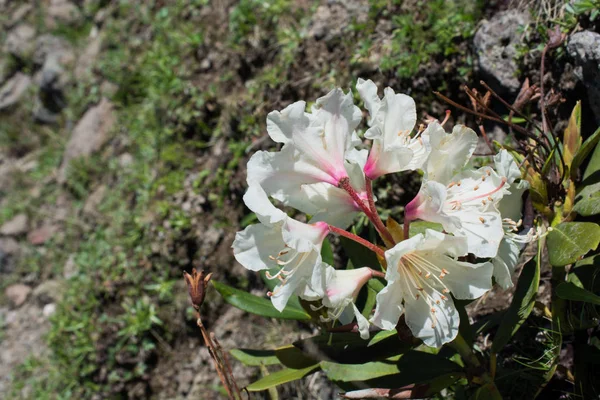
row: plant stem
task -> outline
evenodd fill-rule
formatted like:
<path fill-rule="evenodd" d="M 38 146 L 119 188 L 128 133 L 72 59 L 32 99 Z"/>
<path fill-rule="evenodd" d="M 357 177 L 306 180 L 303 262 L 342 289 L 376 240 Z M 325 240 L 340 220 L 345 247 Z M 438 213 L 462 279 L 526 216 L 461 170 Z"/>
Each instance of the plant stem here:
<path fill-rule="evenodd" d="M 338 186 L 347 192 L 361 209 L 375 227 L 381 237 L 388 246 L 393 246 L 395 242 L 391 234 L 384 225 L 376 211 L 373 211 L 370 206 L 372 199 L 374 208 L 374 201 L 372 197 L 372 188 L 369 183 L 370 181 L 367 182 L 367 197 L 371 197 L 366 205 L 365 202 L 358 194 L 351 185 L 348 178 L 343 178 L 339 180 Z"/>
<path fill-rule="evenodd" d="M 373 216 L 376 221 L 377 225 L 375 226 L 380 226 L 383 230 L 382 235 L 383 233 L 382 240 L 387 241 L 386 245 L 389 247 L 393 247 L 396 244 L 394 239 L 390 232 L 385 226 L 382 221 L 378 213 L 374 200 L 374 196 L 373 192 L 372 181 L 369 177 L 365 177 L 366 182 L 367 198 L 369 206 L 371 210 Z"/>
<path fill-rule="evenodd" d="M 329 229 L 331 232 L 347 238 L 356 242 L 366 247 L 384 259 L 385 255 L 384 250 L 372 243 L 356 235 L 339 228 L 329 225 Z"/>

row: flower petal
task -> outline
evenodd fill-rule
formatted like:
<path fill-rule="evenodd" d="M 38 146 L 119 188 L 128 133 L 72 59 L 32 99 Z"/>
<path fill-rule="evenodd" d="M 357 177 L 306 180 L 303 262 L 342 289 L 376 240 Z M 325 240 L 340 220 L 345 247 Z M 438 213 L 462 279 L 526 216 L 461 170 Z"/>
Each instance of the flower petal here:
<path fill-rule="evenodd" d="M 498 251 L 498 248 L 504 235 L 501 216 L 494 208 L 487 211 L 482 211 L 470 208 L 466 208 L 453 213 L 460 221 L 460 227 L 457 229 L 448 230 L 455 235 L 466 237 L 468 245 L 468 252 L 473 254 L 478 257 L 485 258 L 495 257 Z"/>
<path fill-rule="evenodd" d="M 270 201 L 266 193 L 261 186 L 257 183 L 252 182 L 249 186 L 243 197 L 243 201 L 249 209 L 255 213 L 260 222 L 268 226 L 272 226 L 274 224 L 285 221 L 288 217 L 285 213 L 274 206 Z"/>
<path fill-rule="evenodd" d="M 447 134 L 438 122 L 432 122 L 428 127 L 431 147 L 431 151 L 426 168 L 426 179 L 436 181 L 445 185 L 449 183 L 452 177 L 462 170 L 471 157 L 477 145 L 478 139 L 476 133 L 472 130 L 462 125 L 456 125 L 453 130 L 452 134 Z"/>
<path fill-rule="evenodd" d="M 512 277 L 520 255 L 520 246 L 513 241 L 505 237 L 502 241 L 499 248 L 497 256 L 491 260 L 493 267 L 493 275 L 496 281 L 503 289 L 507 289 L 513 286 Z"/>
<path fill-rule="evenodd" d="M 368 125 L 372 127 L 375 116 L 378 114 L 379 109 L 381 106 L 381 100 L 378 95 L 378 89 L 374 82 L 370 80 L 365 80 L 361 78 L 358 78 L 356 88 L 360 95 L 363 100 L 365 107 L 369 113 Z"/>
<path fill-rule="evenodd" d="M 403 296 L 404 296 L 400 283 L 396 282 L 388 281 L 388 285 L 377 294 L 376 299 L 377 304 L 375 313 L 371 320 L 373 324 L 385 330 L 391 330 L 395 329 L 399 319 L 404 309 L 402 305 Z"/>
<path fill-rule="evenodd" d="M 278 265 L 270 258 L 278 254 L 285 246 L 280 229 L 269 227 L 262 224 L 256 224 L 247 227 L 242 231 L 237 233 L 232 246 L 233 248 L 234 256 L 239 263 L 247 269 L 255 271 L 272 268 Z"/>
<path fill-rule="evenodd" d="M 440 293 L 436 291 L 431 290 L 427 293 L 433 301 L 434 305 L 429 304 L 425 300 L 425 296 L 422 296 L 417 299 L 411 298 L 407 298 L 405 302 L 405 309 L 406 323 L 414 335 L 422 340 L 428 346 L 438 348 L 456 338 L 460 322 L 459 315 L 451 298 L 447 297 L 444 299 Z"/>
<path fill-rule="evenodd" d="M 444 268 L 447 272 L 442 279 L 443 282 L 450 290 L 456 299 L 474 299 L 480 297 L 492 288 L 492 277 L 493 267 L 490 262 L 475 264 L 468 263 L 455 260 L 450 257 L 439 254 L 430 254 L 428 260 L 440 268 Z"/>
<path fill-rule="evenodd" d="M 287 144 L 292 142 L 295 135 L 302 135 L 310 127 L 310 118 L 305 112 L 306 103 L 303 101 L 298 101 L 288 106 L 281 111 L 273 111 L 268 114 L 267 119 L 267 131 L 269 135 L 275 142 Z"/>

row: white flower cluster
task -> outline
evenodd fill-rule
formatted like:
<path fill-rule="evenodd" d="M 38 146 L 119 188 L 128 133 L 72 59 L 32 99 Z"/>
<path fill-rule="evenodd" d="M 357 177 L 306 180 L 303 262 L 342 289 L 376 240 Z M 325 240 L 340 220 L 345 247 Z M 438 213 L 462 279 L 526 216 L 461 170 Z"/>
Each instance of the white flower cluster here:
<path fill-rule="evenodd" d="M 390 330 L 395 328 L 402 313 L 413 334 L 430 346 L 438 347 L 456 338 L 460 319 L 452 299 L 476 299 L 492 288 L 492 275 L 502 287 L 512 286 L 511 275 L 517 262 L 521 244 L 532 239 L 532 234 L 521 236 L 516 234 L 521 211 L 521 195 L 527 187 L 512 156 L 504 149 L 494 157 L 495 168 L 488 166 L 475 170 L 466 167 L 477 144 L 477 134 L 468 128 L 459 124 L 448 134 L 437 120 L 415 130 L 417 119 L 415 101 L 386 87 L 383 98 L 378 97 L 376 85 L 372 81 L 359 79 L 356 88 L 369 112 L 368 129 L 364 136 L 373 142 L 370 151 L 357 149 L 361 142 L 355 130 L 362 118 L 362 111 L 353 104 L 353 93 L 336 89 L 316 101 L 308 113 L 304 102 L 300 101 L 267 116 L 268 135 L 283 146 L 276 152 L 258 151 L 248 162 L 248 189 L 243 201 L 257 216 L 260 222 L 238 233 L 233 244 L 235 257 L 246 268 L 254 271 L 278 269 L 278 273 L 267 276 L 280 282 L 269 295 L 277 310 L 283 310 L 290 296 L 297 295 L 306 300 L 322 300 L 330 318 L 349 324 L 355 318 L 361 337 L 367 338 L 372 327 Z M 380 251 L 386 262 L 385 278 L 387 285 L 377 296 L 377 307 L 367 320 L 354 304 L 359 291 L 370 278 L 384 275 L 366 267 L 349 270 L 337 270 L 322 261 L 321 246 L 328 233 L 343 234 L 359 212 L 364 212 L 380 234 L 388 248 L 385 252 L 373 244 L 371 250 Z M 407 170 L 422 170 L 423 182 L 418 194 L 405 208 L 405 224 L 418 219 L 442 224 L 443 232 L 433 230 L 396 242 L 378 218 L 370 182 L 383 175 Z M 269 197 L 311 216 L 310 223 L 303 223 L 293 219 L 272 204 Z M 490 261 L 475 263 L 464 261 L 469 254 Z"/>

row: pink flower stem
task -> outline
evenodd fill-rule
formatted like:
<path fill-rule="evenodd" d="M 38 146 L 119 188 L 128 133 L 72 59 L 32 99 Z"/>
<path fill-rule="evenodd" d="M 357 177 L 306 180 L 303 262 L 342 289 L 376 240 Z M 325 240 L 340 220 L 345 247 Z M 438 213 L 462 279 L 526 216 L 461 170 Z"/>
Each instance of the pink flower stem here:
<path fill-rule="evenodd" d="M 409 234 L 410 220 L 407 216 L 406 211 L 405 209 L 405 215 L 403 227 L 403 235 L 405 240 L 409 238 Z"/>
<path fill-rule="evenodd" d="M 393 247 L 396 243 L 393 237 L 389 231 L 385 226 L 382 221 L 378 213 L 375 205 L 372 185 L 372 181 L 369 177 L 365 177 L 366 181 L 367 198 L 369 205 L 369 207 L 375 220 L 374 225 L 380 229 L 380 233 L 383 239 L 387 240 L 387 244 Z"/>
<path fill-rule="evenodd" d="M 351 185 L 348 177 L 340 179 L 338 186 L 346 191 L 360 208 L 375 227 L 379 234 L 387 245 L 393 246 L 395 243 L 391 234 L 383 224 L 376 211 L 374 213 L 369 205 L 362 199 L 359 196 Z M 370 197 L 372 198 L 372 190 L 366 189 L 371 193 Z M 367 188 L 371 185 L 367 184 Z"/>
<path fill-rule="evenodd" d="M 383 249 L 372 243 L 356 235 L 342 229 L 329 225 L 329 231 L 338 235 L 345 237 L 358 243 L 366 247 L 381 257 L 385 259 L 385 254 Z"/>
<path fill-rule="evenodd" d="M 370 269 L 371 273 L 371 277 L 373 278 L 377 277 L 380 278 L 384 278 L 385 280 L 385 273 L 376 270 Z"/>

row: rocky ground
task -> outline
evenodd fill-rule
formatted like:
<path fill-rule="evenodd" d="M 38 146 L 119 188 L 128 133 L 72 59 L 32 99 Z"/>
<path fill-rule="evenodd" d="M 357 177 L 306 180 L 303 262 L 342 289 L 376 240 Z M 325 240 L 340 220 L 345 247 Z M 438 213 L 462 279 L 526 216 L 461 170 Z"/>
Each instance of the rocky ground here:
<path fill-rule="evenodd" d="M 240 200 L 245 188 L 245 162 L 252 151 L 273 147 L 265 133 L 265 114 L 300 99 L 313 100 L 337 85 L 348 88 L 360 75 L 415 96 L 422 117 L 443 115 L 448 106 L 435 99 L 433 89 L 462 104 L 469 102 L 460 85 L 474 86 L 483 78 L 511 102 L 525 79 L 539 84 L 540 55 L 552 21 L 559 21 L 568 35 L 566 43 L 549 56 L 544 83 L 562 95 L 550 118 L 563 121 L 577 99 L 583 99 L 584 131 L 591 132 L 600 122 L 600 36 L 588 12 L 570 13 L 561 2 L 498 2 L 434 1 L 425 6 L 412 1 L 400 2 L 377 0 L 328 1 L 248 0 L 234 1 L 0 0 L 0 311 L 0 392 L 3 398 L 122 398 L 199 399 L 226 398 L 196 328 L 181 273 L 194 267 L 214 272 L 214 278 L 259 294 L 265 292 L 259 278 L 235 264 L 229 249 L 236 231 L 250 222 Z M 228 306 L 211 290 L 201 314 L 225 347 L 271 348 L 314 333 L 310 327 L 250 316 Z M 280 398 L 332 399 L 337 390 L 316 373 L 305 381 L 280 388 Z M 383 179 L 377 197 L 401 219 L 401 210 L 393 207 L 399 200 L 409 198 L 419 185 L 412 177 Z M 474 319 L 506 306 L 511 294 L 496 292 L 471 307 Z M 242 386 L 257 378 L 262 372 L 234 364 L 234 373 Z M 498 141 L 511 140 L 511 133 L 499 126 L 488 126 L 488 133 Z M 455 119 L 475 125 L 476 121 L 453 110 Z M 541 298 L 550 294 L 543 284 Z"/>

